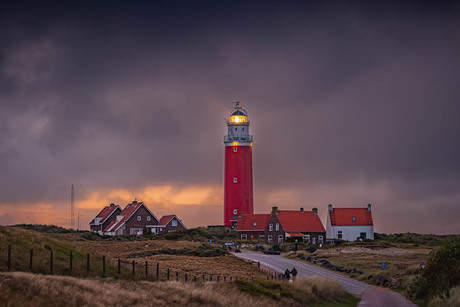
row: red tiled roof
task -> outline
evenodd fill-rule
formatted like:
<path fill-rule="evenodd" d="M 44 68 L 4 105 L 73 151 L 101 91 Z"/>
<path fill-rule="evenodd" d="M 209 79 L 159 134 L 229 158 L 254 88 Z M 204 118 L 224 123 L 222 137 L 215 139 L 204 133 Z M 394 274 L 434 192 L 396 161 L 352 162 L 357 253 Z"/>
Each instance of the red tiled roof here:
<path fill-rule="evenodd" d="M 243 214 L 242 216 L 238 218 L 237 229 L 238 230 L 255 230 L 264 231 L 270 219 L 270 214 Z"/>
<path fill-rule="evenodd" d="M 95 219 L 97 218 L 101 218 L 101 221 L 98 223 L 101 224 L 118 208 L 122 209 L 117 205 L 112 205 L 114 206 L 108 206 L 104 207 L 100 213 L 90 222 L 90 225 L 94 225 L 95 223 Z"/>
<path fill-rule="evenodd" d="M 164 226 L 168 224 L 175 216 L 176 215 L 166 215 L 168 216 L 164 216 L 159 220 L 158 225 L 162 225 Z"/>
<path fill-rule="evenodd" d="M 325 229 L 318 215 L 317 215 L 312 211 L 303 211 L 305 212 L 298 211 L 278 210 L 277 216 L 279 221 L 283 228 L 287 232 L 310 232 L 308 231 L 317 232 L 324 232 Z"/>
<path fill-rule="evenodd" d="M 147 208 L 143 202 L 134 202 L 132 203 L 127 205 L 119 215 L 123 217 L 119 220 L 116 219 L 109 224 L 104 230 L 105 231 L 115 231 L 127 221 L 139 208 L 143 206 L 151 213 L 149 209 Z M 153 218 L 157 219 L 153 214 L 152 212 Z"/>
<path fill-rule="evenodd" d="M 343 226 L 348 226 L 357 225 L 361 226 L 366 225 L 373 225 L 372 213 L 366 208 L 333 208 L 332 211 L 329 211 L 330 221 L 332 226 L 340 225 Z M 353 217 L 355 217 L 356 222 L 353 222 Z"/>

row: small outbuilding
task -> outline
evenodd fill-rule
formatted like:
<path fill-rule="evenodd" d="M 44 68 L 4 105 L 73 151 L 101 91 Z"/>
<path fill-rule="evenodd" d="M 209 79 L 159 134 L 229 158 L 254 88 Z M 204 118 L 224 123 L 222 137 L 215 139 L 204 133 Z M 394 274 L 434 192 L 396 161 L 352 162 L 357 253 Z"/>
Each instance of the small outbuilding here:
<path fill-rule="evenodd" d="M 329 203 L 328 210 L 326 228 L 326 233 L 327 239 L 338 239 L 348 241 L 355 241 L 359 239 L 374 239 L 374 227 L 371 209 L 371 204 L 364 208 L 334 208 Z"/>

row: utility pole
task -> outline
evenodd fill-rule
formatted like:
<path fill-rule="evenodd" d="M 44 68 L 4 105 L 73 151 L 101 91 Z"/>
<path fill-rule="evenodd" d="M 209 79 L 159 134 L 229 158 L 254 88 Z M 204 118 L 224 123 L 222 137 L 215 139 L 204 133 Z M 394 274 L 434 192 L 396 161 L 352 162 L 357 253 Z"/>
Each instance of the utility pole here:
<path fill-rule="evenodd" d="M 71 229 L 74 229 L 74 199 L 74 186 L 72 183 L 71 188 Z"/>
<path fill-rule="evenodd" d="M 79 213 L 77 213 L 78 223 L 77 230 L 79 230 L 79 227 L 80 217 L 84 216 L 83 215 Z"/>

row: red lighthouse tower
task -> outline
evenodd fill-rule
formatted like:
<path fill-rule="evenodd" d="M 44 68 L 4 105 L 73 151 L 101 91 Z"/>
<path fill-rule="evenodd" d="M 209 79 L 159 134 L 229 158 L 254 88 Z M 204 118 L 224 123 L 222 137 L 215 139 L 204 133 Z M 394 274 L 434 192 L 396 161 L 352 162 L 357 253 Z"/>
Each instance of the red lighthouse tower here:
<path fill-rule="evenodd" d="M 236 102 L 234 107 L 230 114 L 230 118 L 227 122 L 228 130 L 228 134 L 224 137 L 225 149 L 225 163 L 224 186 L 224 225 L 235 225 L 240 214 L 244 214 L 253 213 L 254 209 L 253 200 L 253 186 L 252 163 L 252 146 L 253 138 L 249 133 L 249 122 L 247 113 L 240 105 L 241 102 Z"/>

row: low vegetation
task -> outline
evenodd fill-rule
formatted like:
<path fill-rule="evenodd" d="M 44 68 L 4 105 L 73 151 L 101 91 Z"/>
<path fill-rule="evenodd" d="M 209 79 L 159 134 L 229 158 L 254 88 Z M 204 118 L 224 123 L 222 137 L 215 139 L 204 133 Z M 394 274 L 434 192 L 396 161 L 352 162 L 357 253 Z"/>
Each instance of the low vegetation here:
<path fill-rule="evenodd" d="M 0 302 L 7 302 L 8 306 L 121 306 L 169 306 L 173 305 L 194 306 L 302 306 L 356 306 L 358 299 L 345 292 L 337 282 L 316 277 L 307 279 L 300 279 L 292 283 L 256 280 L 252 281 L 242 280 L 224 283 L 218 282 L 175 282 L 119 281 L 111 279 L 80 279 L 72 277 L 38 275 L 22 272 L 0 273 Z"/>
<path fill-rule="evenodd" d="M 149 256 L 165 254 L 166 255 L 181 255 L 185 256 L 208 257 L 215 257 L 224 256 L 228 253 L 227 250 L 219 246 L 213 246 L 209 244 L 202 244 L 192 249 L 188 248 L 176 249 L 166 248 L 168 249 L 161 249 L 129 254 L 126 258 L 150 257 Z"/>

